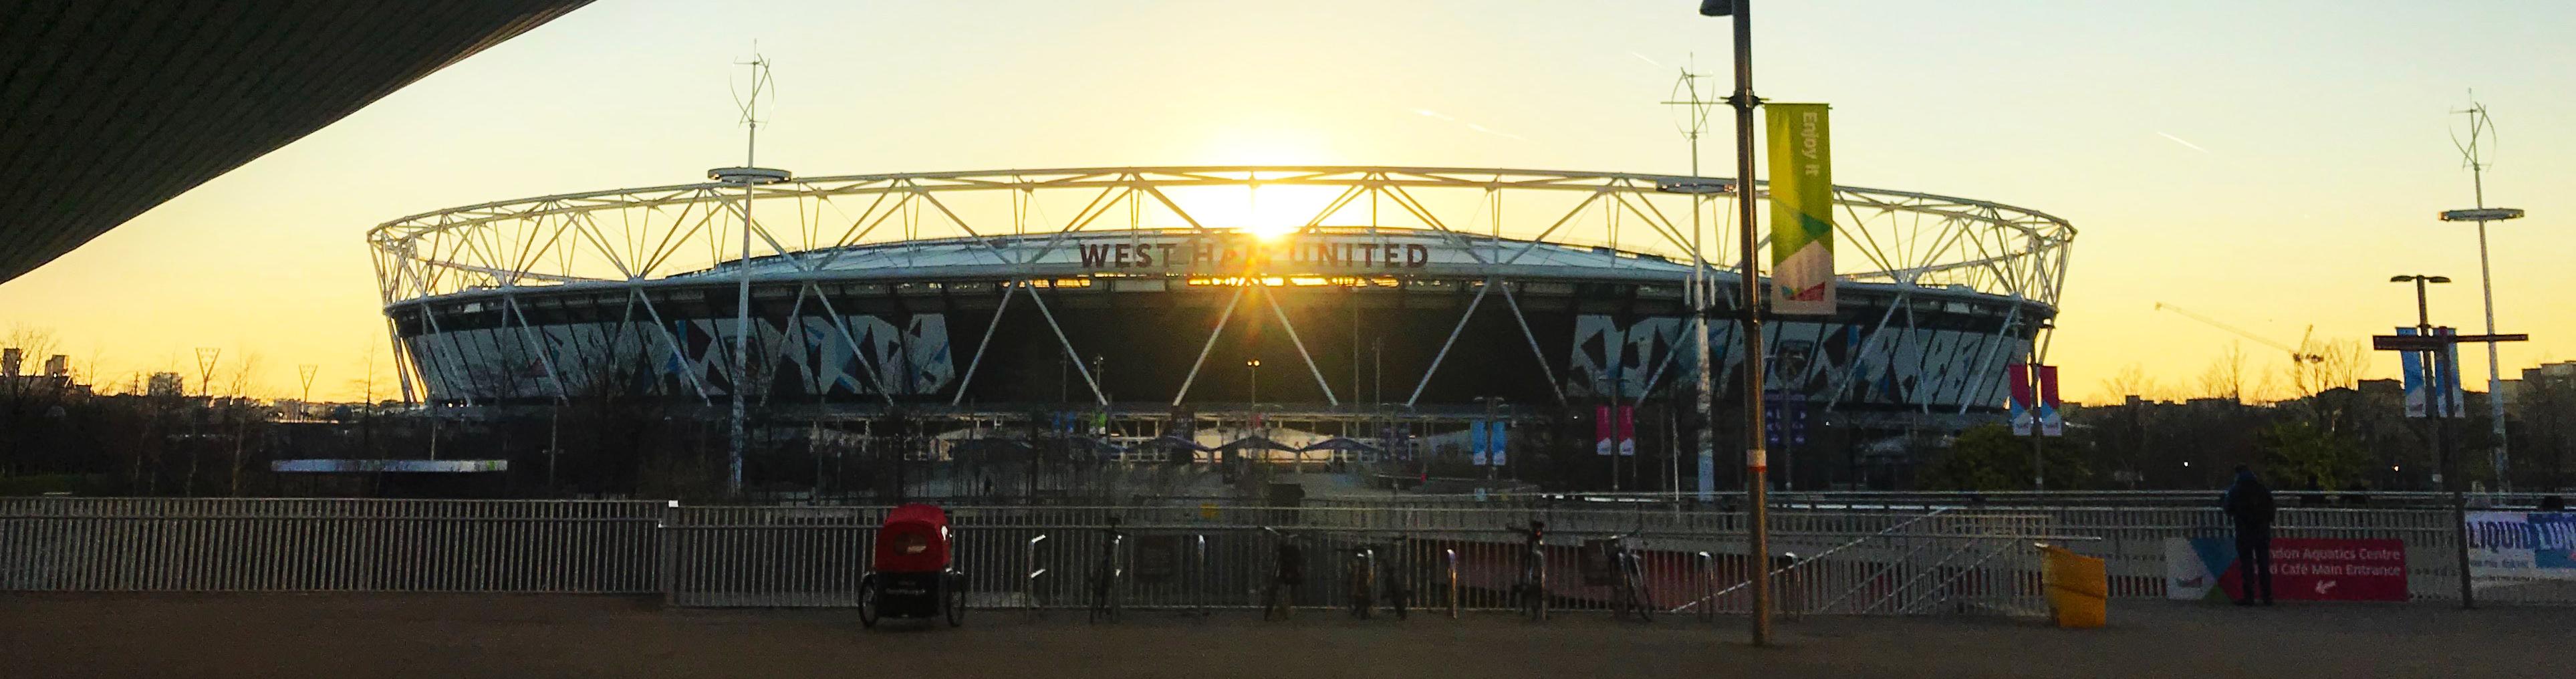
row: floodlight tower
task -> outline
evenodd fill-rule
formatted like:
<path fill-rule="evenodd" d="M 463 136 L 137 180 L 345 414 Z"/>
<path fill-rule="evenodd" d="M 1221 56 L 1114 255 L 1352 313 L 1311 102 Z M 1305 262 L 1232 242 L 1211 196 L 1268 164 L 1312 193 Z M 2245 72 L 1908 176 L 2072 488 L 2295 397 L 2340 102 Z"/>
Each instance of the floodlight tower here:
<path fill-rule="evenodd" d="M 2466 140 L 2453 139 L 2463 156 L 2464 163 L 2472 172 L 2475 208 L 2444 211 L 2439 217 L 2446 222 L 2471 221 L 2477 224 L 2482 295 L 2484 302 L 2485 334 L 2490 337 L 2497 335 L 2491 270 L 2489 262 L 2487 222 L 2517 219 L 2524 216 L 2525 210 L 2512 208 L 2490 208 L 2484 203 L 2482 175 L 2491 155 L 2494 131 L 2485 106 L 2473 101 L 2469 107 L 2455 112 L 2467 117 L 2468 131 Z M 2492 433 L 2495 442 L 2490 460 L 2499 493 L 2509 491 L 2510 485 L 2505 405 L 2501 396 L 2501 377 L 2497 342 L 2491 339 L 2486 341 L 2489 375 L 2487 402 L 2490 408 Z"/>
<path fill-rule="evenodd" d="M 728 389 L 730 404 L 727 491 L 729 496 L 739 496 L 742 490 L 743 461 L 747 444 L 745 401 L 750 372 L 749 341 L 752 329 L 749 311 L 752 270 L 751 260 L 752 232 L 757 227 L 750 210 L 755 186 L 790 180 L 793 174 L 784 170 L 756 167 L 757 126 L 762 122 L 757 116 L 757 100 L 763 91 L 771 87 L 770 62 L 755 51 L 753 60 L 737 63 L 751 68 L 752 82 L 749 93 L 738 100 L 742 123 L 747 131 L 745 163 L 741 166 L 708 170 L 707 178 L 713 181 L 740 186 L 743 192 L 735 210 L 740 229 L 740 257 L 736 263 L 737 283 L 737 313 L 732 368 Z"/>

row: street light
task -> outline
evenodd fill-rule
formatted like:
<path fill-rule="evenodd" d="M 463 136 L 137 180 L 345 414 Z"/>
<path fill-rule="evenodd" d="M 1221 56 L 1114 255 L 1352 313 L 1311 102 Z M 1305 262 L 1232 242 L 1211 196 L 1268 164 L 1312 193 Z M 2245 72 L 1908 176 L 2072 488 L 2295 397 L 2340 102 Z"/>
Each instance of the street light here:
<path fill-rule="evenodd" d="M 2433 420 L 2436 458 L 2432 478 L 2437 490 L 2450 491 L 2453 486 L 2446 473 L 2450 471 L 2450 448 L 2447 433 L 2449 391 L 2440 387 L 2438 361 L 2453 347 L 2447 344 L 2439 350 L 2423 352 L 2423 358 L 2419 361 L 2428 414 Z M 2390 283 L 2414 283 L 2419 310 L 2418 336 L 2431 337 L 2435 331 L 2429 321 L 2427 285 L 2452 282 L 2447 276 L 2412 274 L 2391 276 Z M 2455 567 L 2459 573 L 2470 573 L 2465 518 L 2465 493 L 2452 492 L 2454 539 L 2457 543 Z M 2460 577 L 2459 582 L 2462 608 L 2474 608 L 2474 596 L 2469 577 Z"/>
<path fill-rule="evenodd" d="M 2398 283 L 2414 283 L 2416 287 L 2419 315 L 2418 331 L 2429 335 L 2432 329 L 2429 320 L 2426 292 L 2426 284 L 2446 284 L 2453 281 L 2446 276 L 2413 274 L 2392 276 L 2389 282 Z"/>
<path fill-rule="evenodd" d="M 1700 15 L 1731 17 L 1735 93 L 1727 99 L 1734 109 L 1737 139 L 1738 221 L 1741 251 L 1740 276 L 1745 365 L 1744 397 L 1748 502 L 1748 553 L 1755 561 L 1748 587 L 1751 591 L 1751 643 L 1766 646 L 1770 636 L 1770 596 L 1767 518 L 1767 453 L 1764 449 L 1763 384 L 1765 365 L 1759 310 L 1761 290 L 1755 265 L 1757 217 L 1753 203 L 1754 151 L 1753 110 L 1760 103 L 1752 88 L 1750 0 L 1701 0 Z M 1702 422 L 1700 446 L 1704 461 L 1714 454 L 1709 430 L 1710 390 L 1705 294 L 1696 306 L 1701 320 L 1699 385 Z"/>
<path fill-rule="evenodd" d="M 2449 486 L 2444 475 L 2450 468 L 2446 427 L 2448 400 L 2446 390 L 2438 388 L 2438 362 L 2441 356 L 2440 352 L 2426 352 L 2418 363 L 2429 416 L 2434 419 L 2437 459 L 2432 479 L 2438 490 L 2447 490 Z M 2417 328 L 2419 336 L 2432 337 L 2435 330 L 2430 322 L 2427 292 L 2428 284 L 2446 284 L 2452 282 L 2449 277 L 2436 275 L 2411 274 L 2391 276 L 2390 283 L 2412 283 L 2415 287 L 2419 316 Z"/>

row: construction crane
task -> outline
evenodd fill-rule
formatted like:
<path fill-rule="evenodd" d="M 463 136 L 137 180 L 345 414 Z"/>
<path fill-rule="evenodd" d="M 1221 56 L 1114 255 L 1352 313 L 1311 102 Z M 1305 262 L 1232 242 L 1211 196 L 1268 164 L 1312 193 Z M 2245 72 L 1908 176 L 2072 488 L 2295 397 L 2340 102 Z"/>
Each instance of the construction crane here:
<path fill-rule="evenodd" d="M 2299 347 L 2295 348 L 2263 337 L 2242 329 L 2190 311 L 2174 305 L 2158 302 L 2154 304 L 2157 310 L 2171 311 L 2199 322 L 2276 349 L 2286 352 L 2294 364 L 2303 362 L 2312 363 L 2325 361 L 2324 357 L 2304 350 L 2313 334 L 2313 325 L 2309 326 L 2303 335 Z"/>

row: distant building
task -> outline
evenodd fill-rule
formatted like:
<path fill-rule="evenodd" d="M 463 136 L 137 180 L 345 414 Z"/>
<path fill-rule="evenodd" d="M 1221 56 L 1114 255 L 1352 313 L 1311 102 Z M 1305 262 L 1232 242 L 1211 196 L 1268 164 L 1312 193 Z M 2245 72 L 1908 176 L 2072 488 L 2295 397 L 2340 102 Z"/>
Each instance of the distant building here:
<path fill-rule="evenodd" d="M 27 355 L 22 348 L 0 348 L 0 385 L 13 393 L 28 393 L 32 390 L 63 390 L 77 387 L 84 390 L 86 386 L 74 385 L 71 381 L 68 356 L 59 354 L 49 356 L 45 361 L 42 373 L 29 373 L 25 371 L 25 359 Z"/>
<path fill-rule="evenodd" d="M 2523 389 L 2528 385 L 2553 382 L 2576 384 L 2576 360 L 2544 364 L 2522 370 L 2520 379 L 2500 381 L 2496 389 L 2508 404 L 2514 403 L 2521 397 Z"/>

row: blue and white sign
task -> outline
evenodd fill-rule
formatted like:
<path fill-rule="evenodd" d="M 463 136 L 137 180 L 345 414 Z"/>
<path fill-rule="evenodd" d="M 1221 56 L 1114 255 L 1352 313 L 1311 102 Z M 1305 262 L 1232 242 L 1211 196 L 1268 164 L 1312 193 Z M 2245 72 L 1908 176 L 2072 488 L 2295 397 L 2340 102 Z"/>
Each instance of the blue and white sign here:
<path fill-rule="evenodd" d="M 2469 558 L 2474 586 L 2482 588 L 2540 581 L 2576 581 L 2576 512 L 2470 512 L 2466 517 L 2469 539 Z"/>

